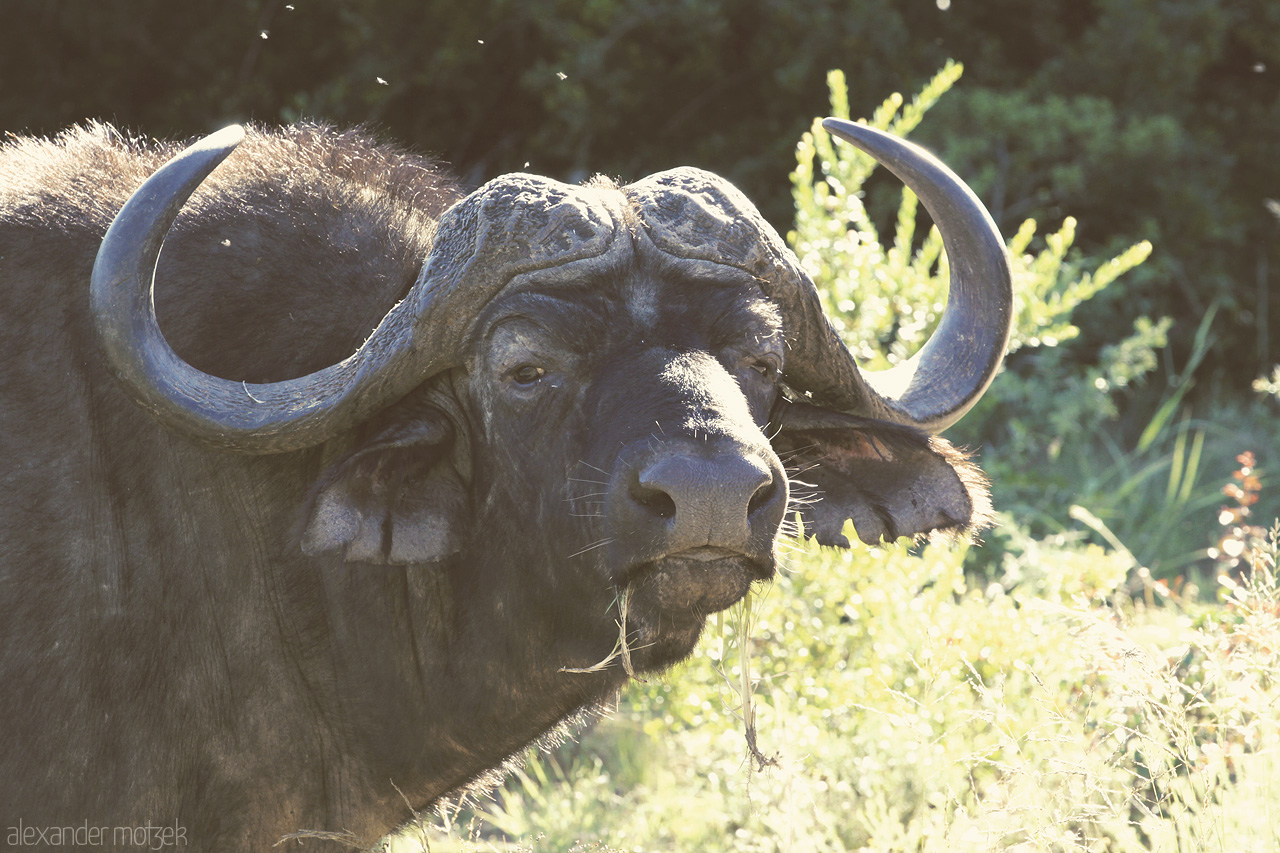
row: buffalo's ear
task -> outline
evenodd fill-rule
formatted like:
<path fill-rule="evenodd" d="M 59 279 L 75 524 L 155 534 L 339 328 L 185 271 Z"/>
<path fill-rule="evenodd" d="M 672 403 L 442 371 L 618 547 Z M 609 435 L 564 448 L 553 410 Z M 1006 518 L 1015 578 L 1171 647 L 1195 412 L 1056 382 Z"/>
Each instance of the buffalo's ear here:
<path fill-rule="evenodd" d="M 841 529 L 851 519 L 860 539 L 868 545 L 940 531 L 967 533 L 990 524 L 990 506 L 985 475 L 964 454 L 943 439 L 906 426 L 826 410 L 800 401 L 782 400 L 772 417 L 773 446 L 788 471 L 807 537 L 816 537 L 820 544 L 850 547 Z M 806 494 L 805 486 L 812 486 L 813 494 Z"/>
<path fill-rule="evenodd" d="M 309 556 L 340 550 L 347 561 L 396 564 L 437 561 L 458 551 L 470 522 L 469 490 L 458 459 L 459 430 L 442 410 L 427 406 L 414 413 L 413 417 L 381 432 L 327 469 L 309 504 L 300 549 Z"/>

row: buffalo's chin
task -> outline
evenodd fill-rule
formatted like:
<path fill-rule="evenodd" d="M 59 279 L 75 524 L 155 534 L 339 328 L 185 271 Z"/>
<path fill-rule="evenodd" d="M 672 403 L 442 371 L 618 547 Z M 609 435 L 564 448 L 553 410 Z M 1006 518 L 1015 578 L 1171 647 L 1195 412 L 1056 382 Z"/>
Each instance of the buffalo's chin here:
<path fill-rule="evenodd" d="M 716 548 L 699 548 L 667 556 L 638 567 L 630 573 L 627 624 L 632 664 L 638 670 L 658 670 L 680 662 L 691 653 L 710 614 L 723 610 L 742 599 L 755 581 L 772 578 L 773 568 L 739 554 Z"/>

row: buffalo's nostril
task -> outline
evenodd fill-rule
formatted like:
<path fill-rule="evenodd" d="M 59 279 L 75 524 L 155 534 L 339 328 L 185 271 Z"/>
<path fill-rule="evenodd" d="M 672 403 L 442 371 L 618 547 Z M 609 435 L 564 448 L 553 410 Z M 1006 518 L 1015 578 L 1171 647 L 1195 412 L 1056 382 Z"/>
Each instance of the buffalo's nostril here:
<path fill-rule="evenodd" d="M 635 503 L 664 520 L 673 518 L 676 513 L 676 504 L 671 495 L 659 485 L 651 480 L 647 482 L 645 476 L 641 474 L 640 479 L 630 488 L 630 494 Z"/>
<path fill-rule="evenodd" d="M 760 510 L 766 507 L 773 502 L 779 493 L 776 480 L 771 476 L 768 482 L 760 486 L 752 497 L 747 509 L 749 517 L 754 515 Z"/>

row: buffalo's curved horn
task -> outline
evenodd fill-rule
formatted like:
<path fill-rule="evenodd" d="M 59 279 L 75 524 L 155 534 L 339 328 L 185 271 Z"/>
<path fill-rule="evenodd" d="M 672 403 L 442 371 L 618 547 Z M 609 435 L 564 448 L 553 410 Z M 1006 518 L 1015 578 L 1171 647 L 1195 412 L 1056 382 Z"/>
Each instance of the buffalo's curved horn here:
<path fill-rule="evenodd" d="M 300 378 L 268 384 L 247 384 L 208 375 L 189 365 L 170 348 L 158 327 L 152 296 L 153 277 L 163 240 L 185 202 L 202 182 L 244 139 L 244 129 L 232 125 L 193 144 L 156 171 L 121 209 L 100 245 L 91 278 L 91 304 L 98 336 L 109 365 L 130 395 L 162 424 L 210 447 L 248 453 L 275 453 L 318 444 L 404 394 L 423 378 L 423 355 L 412 346 L 413 313 L 408 310 L 393 309 L 357 353 L 336 365 Z"/>
<path fill-rule="evenodd" d="M 984 205 L 961 179 L 923 148 L 887 133 L 842 119 L 826 118 L 822 124 L 829 132 L 857 146 L 890 170 L 921 199 L 941 232 L 950 267 L 950 298 L 934 334 L 911 359 L 886 371 L 861 373 L 864 381 L 889 410 L 879 414 L 937 433 L 954 423 L 977 402 L 996 374 L 1006 350 L 1012 321 L 1012 282 L 1007 253 L 1001 236 Z M 841 345 L 841 353 L 828 353 L 826 358 L 845 363 L 850 357 Z M 819 340 L 833 340 L 829 333 L 814 336 Z"/>
<path fill-rule="evenodd" d="M 344 361 L 303 377 L 266 384 L 249 384 L 211 376 L 189 365 L 169 347 L 158 326 L 152 296 L 154 275 L 161 245 L 184 203 L 244 138 L 244 129 L 233 125 L 185 149 L 148 178 L 123 207 L 101 243 L 91 279 L 91 304 L 97 333 L 109 365 L 129 394 L 162 424 L 191 439 L 217 449 L 243 453 L 277 453 L 309 447 L 329 439 L 406 394 L 430 376 L 462 363 L 466 337 L 485 305 L 513 281 L 532 274 L 575 281 L 583 277 L 579 265 L 605 263 L 607 254 L 624 255 L 631 242 L 614 238 L 623 219 L 621 198 L 531 175 L 517 174 L 496 178 L 452 206 L 439 220 L 432 247 L 409 294 L 389 311 L 359 349 Z"/>

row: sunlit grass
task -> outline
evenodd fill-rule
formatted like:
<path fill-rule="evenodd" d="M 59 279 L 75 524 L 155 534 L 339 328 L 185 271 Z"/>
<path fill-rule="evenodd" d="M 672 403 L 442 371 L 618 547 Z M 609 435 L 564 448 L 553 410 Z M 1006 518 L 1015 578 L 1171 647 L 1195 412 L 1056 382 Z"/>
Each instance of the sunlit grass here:
<path fill-rule="evenodd" d="M 1037 544 L 1037 573 L 1020 569 L 1019 583 L 971 584 L 961 570 L 964 551 L 927 548 L 917 557 L 900 548 L 845 552 L 805 548 L 789 573 L 755 597 L 749 635 L 751 697 L 759 750 L 777 763 L 759 770 L 744 737 L 739 620 L 726 619 L 705 638 L 692 659 L 664 680 L 631 686 L 614 713 L 553 754 L 534 754 L 495 796 L 454 817 L 447 832 L 434 817 L 428 849 L 439 850 L 1062 850 L 1272 850 L 1280 838 L 1280 649 L 1280 603 L 1273 540 L 1250 555 L 1250 572 L 1226 579 L 1223 603 L 1203 603 L 1156 585 L 1156 607 L 1127 595 L 1128 555 L 1062 539 Z"/>

